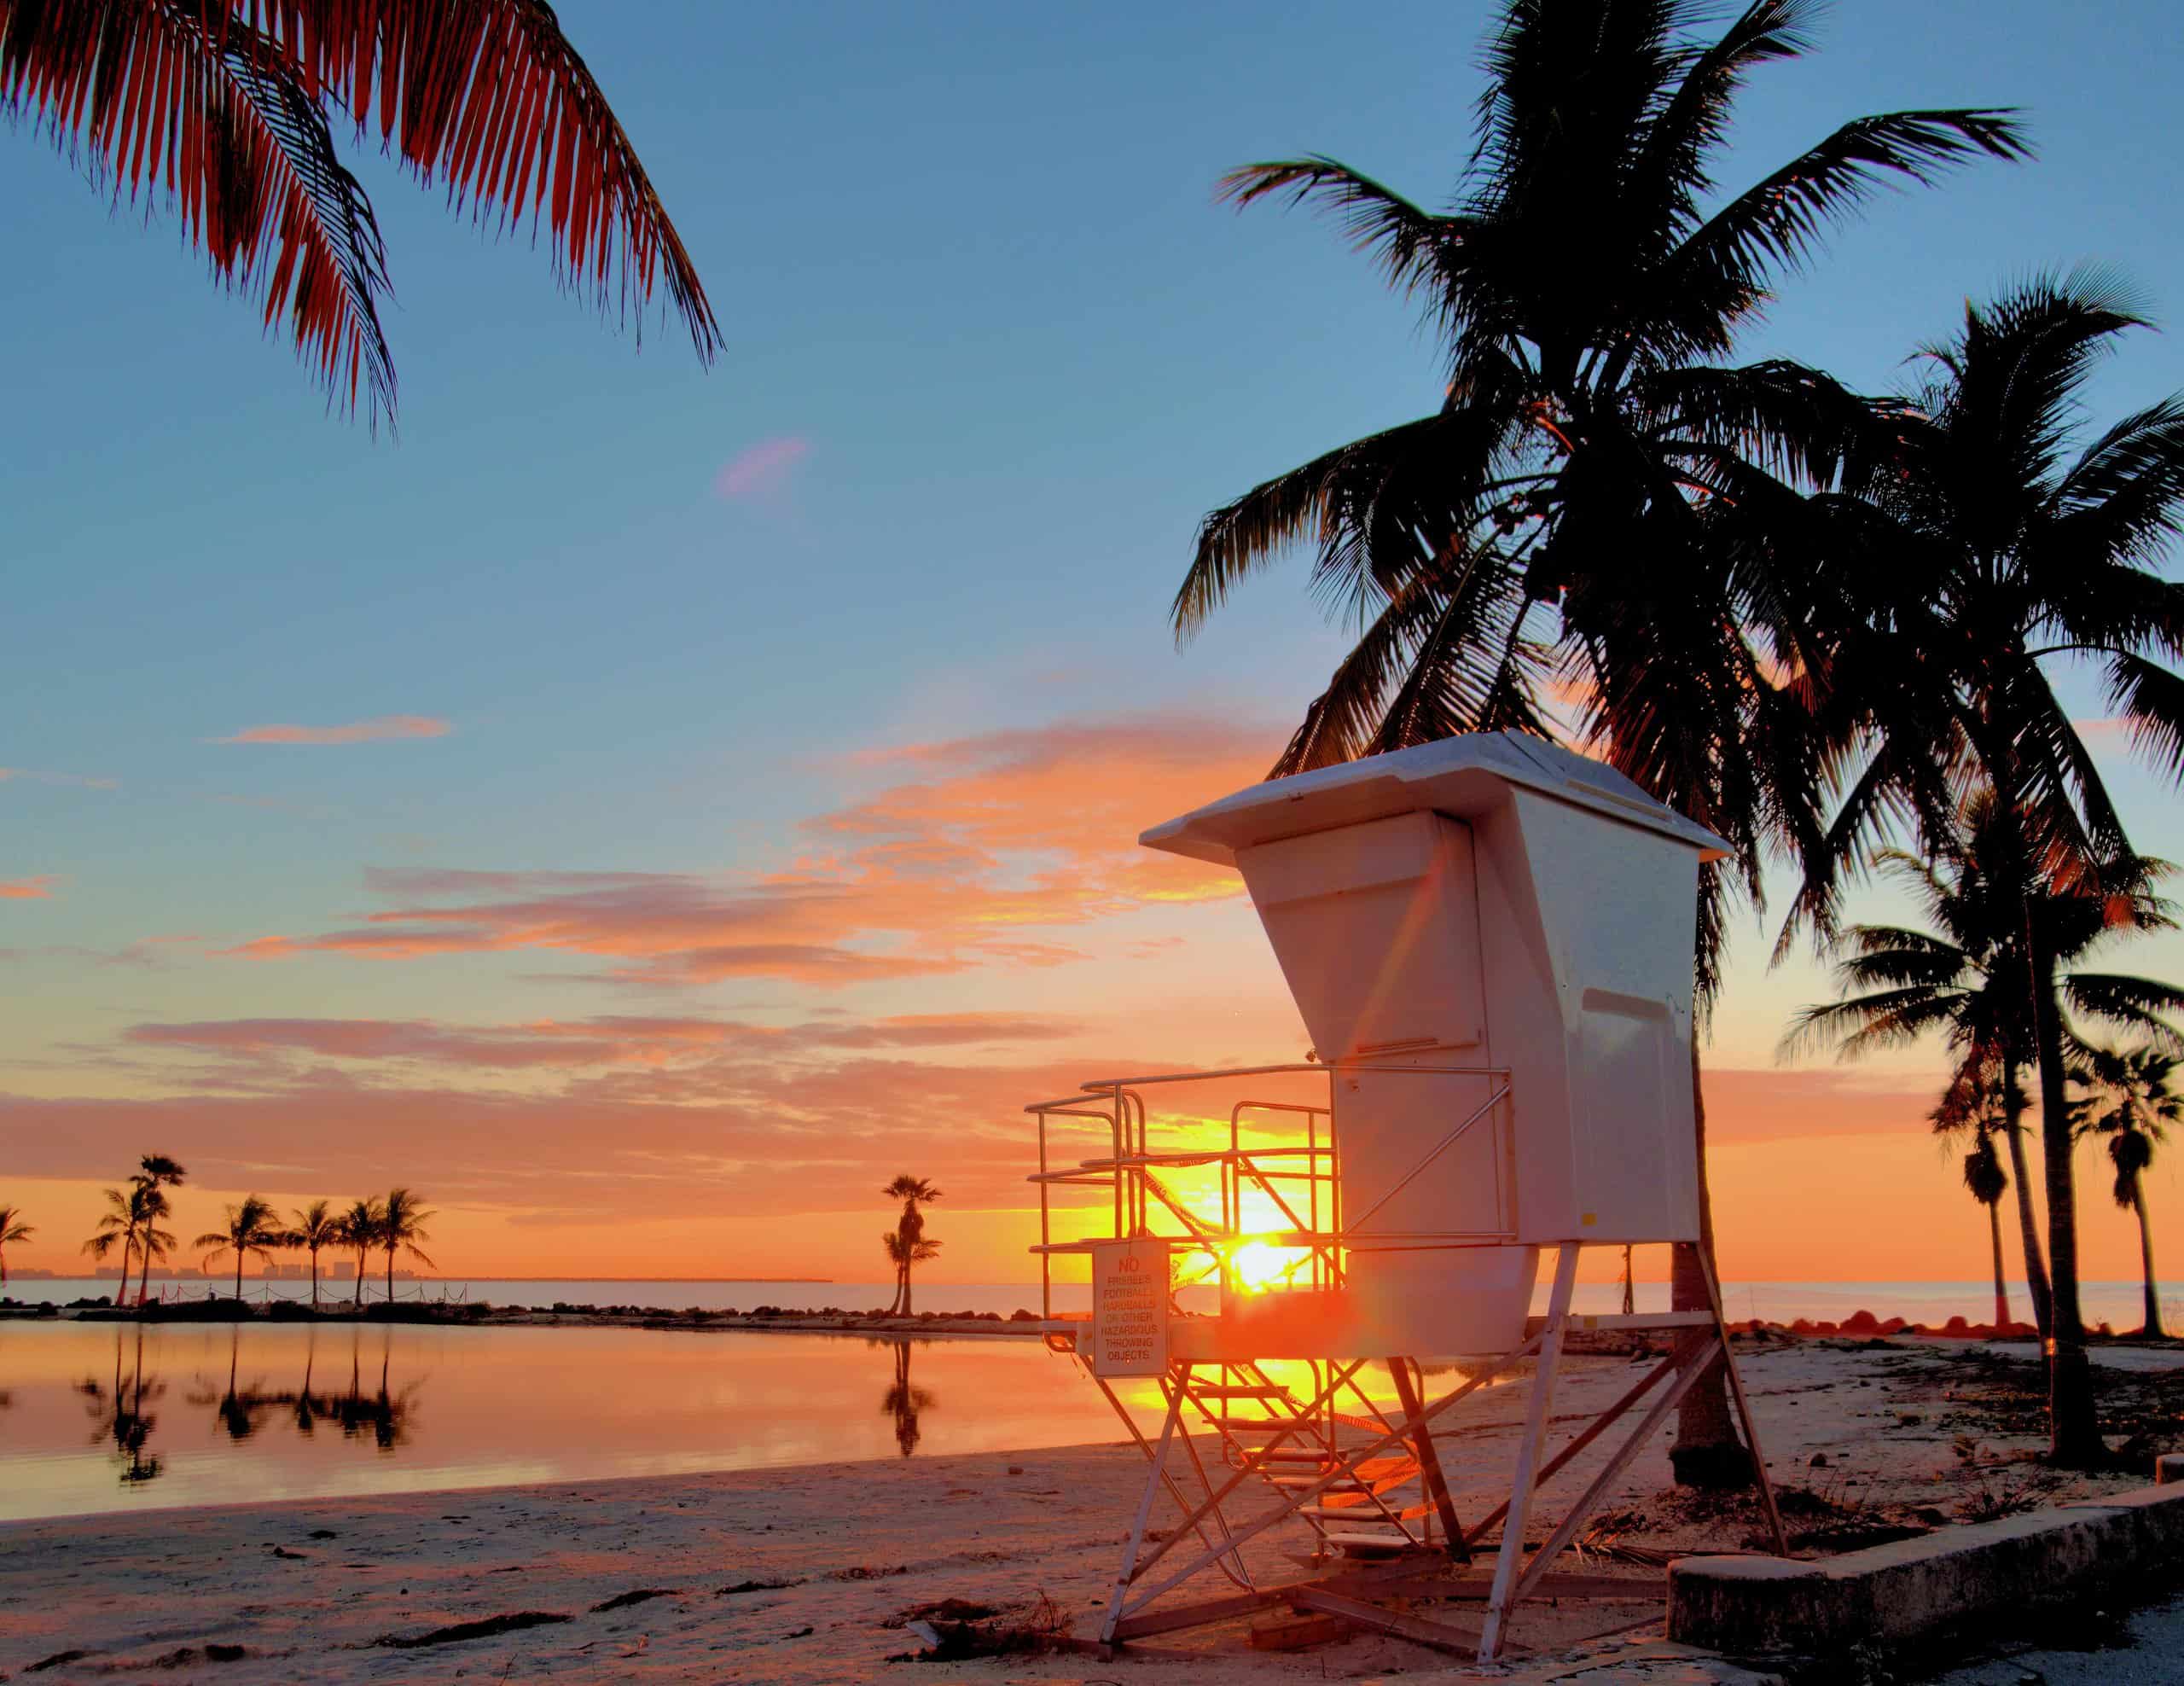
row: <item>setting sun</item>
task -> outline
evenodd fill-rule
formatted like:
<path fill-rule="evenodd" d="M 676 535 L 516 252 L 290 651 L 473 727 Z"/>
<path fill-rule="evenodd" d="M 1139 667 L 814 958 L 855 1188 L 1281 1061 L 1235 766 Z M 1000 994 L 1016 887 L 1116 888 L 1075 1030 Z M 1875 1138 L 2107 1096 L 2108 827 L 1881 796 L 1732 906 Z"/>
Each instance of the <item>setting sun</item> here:
<path fill-rule="evenodd" d="M 1297 1250 L 1280 1248 L 1263 1240 L 1252 1239 L 1239 1245 L 1229 1253 L 1228 1261 L 1240 1287 L 1248 1293 L 1263 1293 L 1274 1287 L 1287 1285 L 1287 1278 L 1301 1264 L 1302 1256 Z"/>

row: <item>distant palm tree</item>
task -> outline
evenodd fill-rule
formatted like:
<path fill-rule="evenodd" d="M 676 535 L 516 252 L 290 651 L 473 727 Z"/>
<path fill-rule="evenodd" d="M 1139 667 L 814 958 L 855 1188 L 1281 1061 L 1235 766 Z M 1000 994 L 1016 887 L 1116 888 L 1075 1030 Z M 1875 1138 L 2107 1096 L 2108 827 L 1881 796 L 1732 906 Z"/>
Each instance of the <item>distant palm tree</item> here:
<path fill-rule="evenodd" d="M 339 1244 L 355 1252 L 357 1256 L 355 1305 L 361 1309 L 368 1278 L 367 1262 L 369 1253 L 378 1246 L 386 1209 L 375 1197 L 356 1200 L 339 1218 Z"/>
<path fill-rule="evenodd" d="M 1232 202 L 1307 201 L 1328 212 L 1397 292 L 1420 301 L 1446 382 L 1439 406 L 1276 475 L 1206 515 L 1170 614 L 1179 640 L 1191 637 L 1242 580 L 1297 547 L 1314 550 L 1313 594 L 1356 636 L 1270 771 L 1276 776 L 1478 729 L 1552 732 L 1559 692 L 1581 737 L 1650 794 L 1729 840 L 1736 858 L 1705 871 L 1694 955 L 1697 1018 L 1703 1024 L 1717 988 L 1728 897 L 1740 887 L 1757 904 L 1768 848 L 1808 827 L 1819 787 L 1802 722 L 1806 698 L 1830 676 L 1843 593 L 1800 492 L 1884 449 L 1893 427 L 1821 371 L 1784 360 L 1729 361 L 1771 301 L 1775 277 L 1816 257 L 1827 234 L 1888 183 L 1926 183 L 1960 160 L 2026 155 L 2013 116 L 1984 108 L 1910 110 L 1856 118 L 1747 188 L 1722 192 L 1736 102 L 1752 73 L 1811 49 L 1809 0 L 1751 0 L 1712 40 L 1697 32 L 1721 21 L 1702 0 L 1507 0 L 1489 34 L 1473 135 L 1448 209 L 1432 212 L 1344 162 L 1314 155 L 1243 166 L 1221 183 Z M 1684 1396 L 1672 1462 L 1680 1483 L 1727 1486 L 1752 1480 L 1716 1364 Z M 1672 1252 L 1671 1303 L 1681 1311 L 1710 1303 L 1698 1248 Z M 1703 1108 L 1694 1049 L 1700 1246 L 1711 1248 Z"/>
<path fill-rule="evenodd" d="M 924 1233 L 924 1218 L 921 1206 L 944 1198 L 944 1192 L 928 1180 L 904 1173 L 895 1177 L 882 1190 L 883 1195 L 903 1201 L 903 1211 L 895 1231 L 902 1246 L 889 1248 L 889 1255 L 897 1267 L 898 1295 L 892 1312 L 904 1316 L 912 1315 L 911 1265 L 915 1262 L 932 1257 L 932 1253 L 918 1250 Z"/>
<path fill-rule="evenodd" d="M 341 1235 L 341 1222 L 332 1213 L 329 1201 L 322 1199 L 291 1213 L 292 1226 L 286 1233 L 285 1244 L 308 1252 L 311 1272 L 312 1307 L 317 1310 L 319 1301 L 318 1255 L 322 1249 L 339 1244 Z"/>
<path fill-rule="evenodd" d="M 2170 1084 L 2180 1063 L 2175 1057 L 2153 1048 L 2143 1047 L 2125 1052 L 2105 1048 L 2090 1049 L 2078 1081 L 2093 1092 L 2077 1104 L 2078 1132 L 2105 1137 L 2115 1172 L 2113 1195 L 2117 1205 L 2135 1213 L 2141 1238 L 2145 1334 L 2153 1338 L 2163 1334 L 2143 1176 L 2158 1146 L 2165 1144 L 2168 1126 L 2184 1124 L 2184 1096 Z"/>
<path fill-rule="evenodd" d="M 2007 1100 L 1974 1068 L 1960 1073 L 1930 1116 L 1937 1135 L 1958 1137 L 1969 1130 L 1973 1142 L 1962 1160 L 1961 1171 L 1965 1189 L 1989 1212 L 1995 1300 L 1994 1324 L 1999 1330 L 2011 1323 L 1998 1206 L 2011 1181 L 1995 1151 L 1995 1137 L 2007 1131 L 2008 1122 L 2023 1099 Z"/>
<path fill-rule="evenodd" d="M 148 1270 L 154 1263 L 164 1261 L 178 1244 L 176 1234 L 162 1226 L 160 1221 L 171 1214 L 164 1193 L 154 1189 L 148 1197 L 148 1213 L 137 1235 L 137 1247 L 142 1265 L 137 1304 L 141 1307 L 148 1294 Z"/>
<path fill-rule="evenodd" d="M 944 1243 L 921 1236 L 915 1241 L 906 1240 L 899 1230 L 882 1232 L 883 1247 L 896 1271 L 897 1294 L 887 1315 L 912 1316 L 910 1278 L 911 1266 L 916 1263 L 928 1261 L 937 1257 Z"/>
<path fill-rule="evenodd" d="M 393 1269 L 398 1249 L 430 1266 L 433 1262 L 417 1243 L 431 1238 L 422 1224 L 436 1214 L 422 1208 L 421 1199 L 406 1187 L 398 1187 L 390 1191 L 382 1209 L 377 1239 L 385 1253 L 388 1302 L 393 1299 Z"/>
<path fill-rule="evenodd" d="M 1996 1125 L 2009 1151 L 2029 1290 L 2043 1336 L 2053 1332 L 2051 1296 L 2023 1140 L 2028 1098 L 2022 1079 L 2034 1063 L 2024 939 L 2027 902 L 2017 877 L 2014 824 L 1990 792 L 1982 790 L 1960 805 L 1954 830 L 1935 835 L 1931 861 L 1902 850 L 1883 850 L 1874 862 L 1885 876 L 1910 893 L 1926 919 L 1925 928 L 1860 924 L 1835 935 L 1839 999 L 1800 1009 L 1782 1042 L 1784 1053 L 1830 1040 L 1845 1060 L 1939 1033 L 1959 1061 L 1951 1094 L 1993 1100 L 2005 1114 Z M 2116 935 L 2172 928 L 2174 909 L 2153 887 L 2171 871 L 2166 862 L 2125 857 L 2101 868 L 2108 895 L 2099 900 L 2050 886 L 2033 894 L 2030 910 L 2048 952 L 2058 966 L 2071 967 Z M 2061 1000 L 2073 1014 L 2175 1039 L 2178 1032 L 2162 1015 L 2184 1013 L 2184 991 L 2149 978 L 2071 969 L 2059 978 Z M 2084 1046 L 2067 1018 L 2058 1028 L 2073 1053 Z"/>
<path fill-rule="evenodd" d="M 272 1252 L 284 1243 L 285 1233 L 279 1226 L 274 1207 L 261 1197 L 251 1193 L 238 1205 L 227 1205 L 225 1228 L 200 1235 L 192 1245 L 210 1250 L 204 1258 L 203 1265 L 209 1266 L 212 1260 L 231 1251 L 235 1259 L 235 1297 L 239 1305 L 242 1296 L 242 1273 L 247 1256 L 255 1253 L 263 1260 L 270 1259 Z"/>
<path fill-rule="evenodd" d="M 148 1187 L 158 1195 L 157 1209 L 162 1216 L 171 1211 L 164 1189 L 183 1185 L 188 1173 L 182 1165 L 170 1156 L 153 1153 L 141 1157 L 139 1171 L 132 1180 Z M 148 1293 L 149 1253 L 144 1256 L 137 1300 L 142 1305 Z M 166 1245 L 171 1247 L 174 1243 L 171 1236 L 166 1237 Z"/>
<path fill-rule="evenodd" d="M 167 1212 L 163 1192 L 146 1178 L 136 1176 L 120 1189 L 109 1188 L 102 1191 L 107 1208 L 99 1219 L 91 1237 L 84 1243 L 83 1251 L 96 1260 L 102 1260 L 119 1245 L 121 1253 L 120 1281 L 114 1301 L 117 1307 L 127 1304 L 130 1273 L 142 1235 Z"/>
<path fill-rule="evenodd" d="M 345 408 L 367 387 L 373 414 L 393 410 L 394 374 L 376 309 L 388 281 L 380 228 L 363 186 L 344 165 L 334 134 L 345 122 L 427 186 L 444 183 L 450 206 L 511 228 L 545 219 L 555 271 L 567 287 L 592 292 L 601 310 L 642 311 L 659 273 L 704 361 L 711 359 L 721 334 L 693 265 L 619 121 L 544 0 L 440 0 L 422 8 L 387 0 L 42 0 L 0 3 L 0 114 L 50 140 L 108 192 L 179 201 L 184 241 L 205 253 L 218 280 L 256 297 L 269 328 L 286 318 L 297 352 Z"/>
<path fill-rule="evenodd" d="M 11 1206 L 0 1206 L 0 1289 L 3 1289 L 8 1282 L 4 1249 L 7 1245 L 28 1241 L 35 1233 L 34 1227 L 22 1221 L 20 1210 Z"/>

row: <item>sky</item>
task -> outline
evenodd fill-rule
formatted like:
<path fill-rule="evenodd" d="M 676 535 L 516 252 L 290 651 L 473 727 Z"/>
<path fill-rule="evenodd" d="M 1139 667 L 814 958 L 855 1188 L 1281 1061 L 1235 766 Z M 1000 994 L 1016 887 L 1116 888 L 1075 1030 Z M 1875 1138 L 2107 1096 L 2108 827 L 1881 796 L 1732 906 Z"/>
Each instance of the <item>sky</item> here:
<path fill-rule="evenodd" d="M 728 343 L 708 372 L 671 321 L 624 334 L 555 288 L 544 253 L 476 230 L 365 148 L 351 148 L 388 239 L 399 433 L 330 415 L 288 348 L 207 280 L 168 216 L 130 208 L 26 131 L 0 137 L 11 260 L 0 277 L 0 503 L 9 642 L 0 731 L 0 1195 L 38 1229 L 9 1263 L 68 1270 L 107 1186 L 155 1149 L 190 1166 L 177 1216 L 186 1239 L 247 1189 L 288 1206 L 410 1184 L 436 1208 L 432 1256 L 456 1274 L 876 1276 L 882 1182 L 905 1169 L 941 1183 L 939 1281 L 1022 1281 L 1032 1231 L 1023 1103 L 1108 1073 L 1298 1057 L 1304 1035 L 1236 881 L 1136 848 L 1138 831 L 1259 777 L 1344 646 L 1288 566 L 1269 572 L 1180 652 L 1165 619 L 1202 512 L 1269 474 L 1438 402 L 1437 357 L 1402 302 L 1310 215 L 1217 206 L 1219 173 L 1258 158 L 1331 153 L 1430 203 L 1446 199 L 1467 152 L 1485 5 L 759 7 L 567 0 L 557 10 L 620 115 L 704 277 Z M 2098 259 L 2134 277 L 2155 318 L 2184 322 L 2184 229 L 2175 210 L 2173 100 L 2184 50 L 2164 5 L 1841 4 L 1813 58 L 1764 72 L 1745 97 L 1724 181 L 1749 181 L 1857 113 L 1916 105 L 2024 107 L 2039 161 L 1970 168 L 1935 192 L 1887 193 L 1779 299 L 1745 354 L 1794 356 L 1881 392 L 1976 299 L 2037 270 Z M 1729 1279 L 1977 1278 L 1986 1224 L 1922 1123 L 1944 1064 L 1931 1047 L 1856 1067 L 1775 1055 L 1789 1013 L 1828 991 L 1809 957 L 1769 968 L 1774 924 L 1747 910 L 1705 1058 L 1720 1263 Z M 2140 334 L 2094 386 L 2103 416 L 2184 387 L 2176 334 Z M 2140 847 L 2175 856 L 2184 804 L 2092 729 Z M 2138 1236 L 2087 1158 L 2081 1241 L 2089 1279 L 2134 1276 Z M 2184 1237 L 2184 1187 L 2169 1165 L 2149 1177 L 2158 1247 Z M 2162 937 L 2127 951 L 2135 970 L 2184 975 L 2184 942 Z M 2093 723 L 2098 689 L 2063 677 Z"/>

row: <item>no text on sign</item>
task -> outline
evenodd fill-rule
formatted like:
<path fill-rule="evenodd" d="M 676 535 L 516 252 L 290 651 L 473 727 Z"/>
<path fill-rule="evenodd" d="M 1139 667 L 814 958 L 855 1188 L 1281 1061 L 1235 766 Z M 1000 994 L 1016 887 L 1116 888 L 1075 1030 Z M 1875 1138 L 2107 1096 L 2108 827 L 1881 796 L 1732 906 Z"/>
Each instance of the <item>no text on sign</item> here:
<path fill-rule="evenodd" d="M 1093 1372 L 1100 1377 L 1141 1377 L 1165 1375 L 1168 1366 L 1170 1247 L 1167 1242 L 1139 1239 L 1097 1243 L 1091 1248 L 1093 1303 Z"/>

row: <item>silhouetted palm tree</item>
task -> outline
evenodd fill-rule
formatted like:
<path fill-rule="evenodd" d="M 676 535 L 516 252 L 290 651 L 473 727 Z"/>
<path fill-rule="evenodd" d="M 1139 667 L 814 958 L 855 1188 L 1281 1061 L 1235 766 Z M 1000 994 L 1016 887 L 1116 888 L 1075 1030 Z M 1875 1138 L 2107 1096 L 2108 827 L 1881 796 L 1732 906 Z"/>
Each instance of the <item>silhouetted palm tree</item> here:
<path fill-rule="evenodd" d="M 373 416 L 392 411 L 396 383 L 376 305 L 388 283 L 380 229 L 363 187 L 341 162 L 334 131 L 346 123 L 426 185 L 445 182 L 450 205 L 508 229 L 546 217 L 555 271 L 568 288 L 592 290 L 600 308 L 642 314 L 658 273 L 707 362 L 721 337 L 694 268 L 605 96 L 542 0 L 442 0 L 422 9 L 386 0 L 211 0 L 197 4 L 14 0 L 0 8 L 0 112 L 46 134 L 73 160 L 86 153 L 92 177 L 119 191 L 180 201 L 185 238 L 206 254 L 217 278 L 258 299 L 268 326 L 286 315 L 298 352 L 345 409 L 365 384 Z"/>
<path fill-rule="evenodd" d="M 1926 929 L 1860 924 L 1839 932 L 1833 940 L 1841 998 L 1800 1010 L 1784 1039 L 1785 1052 L 1826 1040 L 1846 1060 L 1939 1032 L 1958 1062 L 1951 1094 L 1977 1102 L 1951 1114 L 1959 1125 L 1983 1118 L 1989 1099 L 2003 1115 L 1995 1125 L 2009 1150 L 2028 1283 L 2042 1334 L 2052 1333 L 2052 1306 L 2023 1142 L 2023 1114 L 2028 1097 L 2019 1079 L 2032 1054 L 2024 939 L 2026 901 L 2018 877 L 2015 824 L 1989 790 L 1963 803 L 1955 828 L 1931 835 L 1932 861 L 1898 850 L 1882 850 L 1873 861 L 1884 876 L 1909 892 L 1926 921 Z M 2104 901 L 2048 888 L 2036 892 L 2032 909 L 2048 951 L 2064 966 L 2082 960 L 2113 934 L 2171 928 L 2172 905 L 2152 890 L 2170 868 L 2144 858 L 2106 864 L 2101 875 L 2111 892 Z M 2062 998 L 2077 1015 L 2174 1038 L 2177 1033 L 2160 1015 L 2184 1012 L 2184 991 L 2141 977 L 2073 969 L 2061 979 Z M 2066 1046 L 2081 1045 L 2065 1020 Z"/>
<path fill-rule="evenodd" d="M 341 1221 L 334 1215 L 328 1201 L 322 1199 L 291 1213 L 292 1226 L 287 1232 L 285 1244 L 308 1252 L 311 1273 L 312 1307 L 316 1310 L 319 1302 L 318 1255 L 322 1249 L 340 1244 L 342 1233 Z"/>
<path fill-rule="evenodd" d="M 385 1218 L 385 1207 L 376 1198 L 368 1197 L 353 1201 L 340 1219 L 339 1245 L 353 1249 L 357 1255 L 355 1304 L 360 1310 L 368 1278 L 366 1265 L 369 1253 L 378 1246 Z"/>
<path fill-rule="evenodd" d="M 1238 205 L 1280 195 L 1331 210 L 1397 291 L 1420 299 L 1447 362 L 1446 398 L 1436 412 L 1332 451 L 1209 514 L 1172 611 L 1178 637 L 1189 637 L 1241 578 L 1300 542 L 1316 547 L 1314 590 L 1361 631 L 1272 770 L 1276 776 L 1475 729 L 1550 730 L 1549 689 L 1561 692 L 1578 735 L 1648 791 L 1732 841 L 1734 875 L 1757 903 L 1764 849 L 1780 833 L 1808 830 L 1817 781 L 1803 717 L 1809 691 L 1827 669 L 1838 594 L 1796 490 L 1885 449 L 1886 421 L 1819 371 L 1780 360 L 1731 368 L 1725 362 L 1770 298 L 1773 273 L 1817 254 L 1823 234 L 1889 179 L 1923 182 L 1974 154 L 2014 159 L 2025 151 L 2008 113 L 1928 109 L 1858 118 L 1740 194 L 1715 192 L 1734 100 L 1751 71 L 1807 51 L 1814 8 L 1805 0 L 1755 0 L 1711 44 L 1693 34 L 1713 14 L 1693 0 L 1511 0 L 1488 43 L 1474 142 L 1450 210 L 1436 215 L 1348 165 L 1320 156 L 1247 166 L 1223 183 Z M 1748 1482 L 1716 1369 L 1682 1404 L 1676 1462 L 1680 1480 Z M 1726 882 L 1706 869 L 1696 944 L 1697 1012 L 1703 1021 L 1717 981 Z M 1677 1249 L 1672 1302 L 1688 1310 L 1708 1303 L 1697 1253 Z M 1711 1246 L 1700 1105 L 1701 1243 Z"/>
<path fill-rule="evenodd" d="M 270 1259 L 273 1250 L 284 1244 L 284 1236 L 271 1204 L 253 1193 L 238 1204 L 225 1206 L 225 1228 L 200 1235 L 192 1245 L 210 1249 L 202 1262 L 205 1267 L 226 1253 L 232 1252 L 235 1261 L 235 1298 L 239 1305 L 242 1297 L 242 1273 L 247 1256 L 254 1253 L 263 1261 Z"/>
<path fill-rule="evenodd" d="M 889 1245 L 888 1255 L 897 1266 L 898 1294 L 890 1314 L 912 1315 L 912 1264 L 934 1256 L 933 1251 L 921 1250 L 925 1220 L 921 1206 L 945 1198 L 943 1191 L 927 1180 L 904 1173 L 895 1177 L 881 1190 L 884 1195 L 903 1201 L 895 1235 L 900 1246 Z M 932 1243 L 936 1251 L 939 1243 Z"/>
<path fill-rule="evenodd" d="M 184 1184 L 188 1172 L 181 1164 L 167 1155 L 151 1154 L 140 1158 L 140 1169 L 134 1180 L 158 1192 L 157 1210 L 161 1216 L 171 1211 L 163 1190 Z M 141 1306 L 148 1294 L 148 1271 L 153 1255 L 148 1251 L 143 1254 L 137 1301 Z M 167 1247 L 174 1245 L 171 1235 L 166 1237 Z"/>
<path fill-rule="evenodd" d="M 883 1247 L 896 1271 L 898 1294 L 886 1315 L 908 1317 L 913 1315 L 910 1276 L 913 1264 L 937 1258 L 944 1244 L 938 1241 L 921 1237 L 911 1241 L 898 1230 L 882 1232 Z"/>
<path fill-rule="evenodd" d="M 436 1214 L 422 1208 L 420 1198 L 407 1188 L 398 1187 L 390 1191 L 382 1208 L 377 1235 L 377 1243 L 385 1251 L 387 1295 L 390 1305 L 393 1299 L 393 1270 L 398 1249 L 430 1266 L 433 1262 L 418 1244 L 431 1238 L 423 1224 Z"/>
<path fill-rule="evenodd" d="M 2145 1334 L 2154 1338 L 2164 1335 L 2143 1177 L 2158 1146 L 2165 1144 L 2167 1127 L 2184 1124 L 2184 1096 L 2170 1085 L 2180 1062 L 2174 1055 L 2154 1048 L 2142 1047 L 2125 1051 L 2106 1048 L 2088 1049 L 2078 1081 L 2091 1092 L 2077 1104 L 2079 1132 L 2105 1137 L 2115 1172 L 2113 1195 L 2117 1205 L 2135 1213 L 2141 1241 Z"/>
<path fill-rule="evenodd" d="M 2006 1131 L 2014 1108 L 1975 1070 L 1960 1071 L 1930 1116 L 1936 1134 L 1958 1137 L 1969 1130 L 1973 1142 L 1962 1159 L 1961 1171 L 1965 1189 L 1989 1212 L 1995 1300 L 1994 1325 L 1998 1330 L 2011 1324 L 1998 1206 L 2011 1181 L 1995 1148 L 1995 1136 Z"/>
<path fill-rule="evenodd" d="M 147 1177 L 133 1176 L 122 1189 L 108 1189 L 101 1191 L 108 1209 L 100 1218 L 91 1237 L 84 1244 L 83 1251 L 96 1260 L 103 1260 L 118 1244 L 121 1253 L 120 1279 L 114 1302 L 118 1307 L 127 1304 L 129 1279 L 132 1261 L 148 1233 L 155 1232 L 164 1240 L 161 1254 L 174 1243 L 171 1234 L 156 1229 L 158 1220 L 167 1214 L 168 1206 L 162 1189 Z M 151 1252 L 146 1249 L 147 1272 Z"/>
<path fill-rule="evenodd" d="M 20 1209 L 11 1206 L 0 1205 L 0 1289 L 4 1289 L 8 1282 L 4 1248 L 10 1244 L 26 1242 L 35 1235 L 35 1227 L 23 1221 Z"/>
<path fill-rule="evenodd" d="M 1859 547 L 1872 637 L 1856 646 L 1861 685 L 1833 699 L 1840 808 L 1806 852 L 1807 879 L 1794 919 L 1828 935 L 1842 891 L 1872 840 L 1908 811 L 1926 839 L 1954 824 L 1949 793 L 1976 782 L 1994 789 L 2012 859 L 1989 869 L 2016 890 L 2026 938 L 2027 1015 L 2039 1080 L 2053 1311 L 2050 1369 L 2051 1459 L 2086 1468 L 2103 1462 L 2078 1298 L 2074 1174 L 2059 956 L 2033 912 L 2048 892 L 2081 892 L 2097 906 L 2112 892 L 2101 869 L 2134 854 L 2097 760 L 2052 677 L 2055 667 L 2098 667 L 2129 740 L 2173 782 L 2184 774 L 2184 679 L 2169 664 L 2184 655 L 2184 590 L 2157 567 L 2184 517 L 2184 394 L 2123 416 L 2076 451 L 2092 369 L 2143 316 L 2113 279 L 2083 270 L 2022 284 L 1988 306 L 1968 305 L 1961 333 L 1926 353 L 1933 377 L 1896 419 L 1902 442 L 1886 469 L 1861 480 L 1859 498 L 1820 506 L 1815 521 L 1831 543 Z"/>

